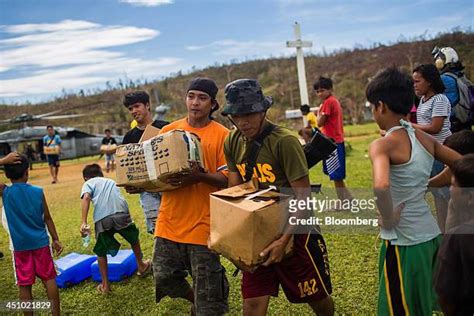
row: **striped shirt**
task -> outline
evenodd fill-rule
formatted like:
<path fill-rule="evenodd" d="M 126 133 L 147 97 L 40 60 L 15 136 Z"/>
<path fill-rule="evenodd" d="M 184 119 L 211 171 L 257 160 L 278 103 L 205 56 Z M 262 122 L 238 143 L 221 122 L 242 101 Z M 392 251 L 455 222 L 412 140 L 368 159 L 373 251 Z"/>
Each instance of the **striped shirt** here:
<path fill-rule="evenodd" d="M 443 94 L 437 94 L 426 100 L 423 96 L 421 99 L 417 111 L 417 121 L 419 125 L 427 125 L 431 124 L 434 117 L 444 117 L 442 128 L 438 133 L 432 135 L 438 142 L 442 144 L 447 137 L 451 135 L 449 118 L 451 111 L 451 106 L 449 101 L 447 97 Z"/>

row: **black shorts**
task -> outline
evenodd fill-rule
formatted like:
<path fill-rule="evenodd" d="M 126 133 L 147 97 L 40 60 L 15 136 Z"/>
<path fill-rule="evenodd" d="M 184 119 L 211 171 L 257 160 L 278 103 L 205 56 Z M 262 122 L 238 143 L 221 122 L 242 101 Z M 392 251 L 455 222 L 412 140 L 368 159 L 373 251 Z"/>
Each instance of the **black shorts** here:
<path fill-rule="evenodd" d="M 60 162 L 59 155 L 46 155 L 48 163 L 48 165 L 58 167 L 60 166 Z"/>

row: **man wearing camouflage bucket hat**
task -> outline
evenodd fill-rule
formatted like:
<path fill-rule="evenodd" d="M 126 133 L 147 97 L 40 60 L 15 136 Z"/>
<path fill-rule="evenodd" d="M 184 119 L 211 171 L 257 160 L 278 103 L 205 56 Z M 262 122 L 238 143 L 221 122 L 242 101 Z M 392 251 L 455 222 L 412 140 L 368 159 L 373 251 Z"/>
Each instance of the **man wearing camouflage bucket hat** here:
<path fill-rule="evenodd" d="M 299 199 L 306 200 L 311 197 L 308 167 L 302 147 L 297 138 L 287 129 L 273 124 L 266 119 L 266 112 L 273 103 L 272 97 L 264 96 L 258 80 L 248 79 L 239 79 L 228 84 L 225 89 L 226 104 L 222 112 L 238 128 L 229 135 L 224 144 L 224 150 L 227 162 L 229 187 L 241 184 L 252 176 L 257 178 L 261 187 L 275 186 L 280 190 L 288 189 Z M 266 261 L 252 273 L 243 272 L 242 288 L 244 315 L 265 315 L 268 307 L 270 296 L 277 296 L 281 285 L 289 301 L 293 303 L 308 303 L 317 315 L 334 315 L 334 305 L 330 295 L 332 291 L 327 251 L 323 237 L 313 228 L 299 234 L 295 233 L 295 227 L 286 227 L 280 237 L 265 248 L 260 255 Z M 283 258 L 285 248 L 294 235 L 294 244 L 293 255 Z M 254 143 L 262 143 L 257 153 L 252 154 L 255 148 Z M 253 170 L 247 167 L 249 161 L 250 166 L 254 166 Z M 247 157 L 257 157 L 251 160 Z"/>

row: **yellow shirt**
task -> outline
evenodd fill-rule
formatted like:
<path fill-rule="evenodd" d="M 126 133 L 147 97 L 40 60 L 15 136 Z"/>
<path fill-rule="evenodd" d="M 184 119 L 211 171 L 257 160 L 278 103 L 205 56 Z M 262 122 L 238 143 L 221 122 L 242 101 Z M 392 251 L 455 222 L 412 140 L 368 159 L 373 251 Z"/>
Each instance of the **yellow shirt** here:
<path fill-rule="evenodd" d="M 210 193 L 217 191 L 218 188 L 202 182 L 196 184 L 176 189 L 172 191 L 163 192 L 161 202 L 160 210 L 155 229 L 155 236 L 171 240 L 176 242 L 202 245 L 206 245 L 210 232 Z M 224 141 L 230 132 L 224 126 L 214 121 L 202 128 L 195 128 L 189 125 L 186 117 L 167 125 L 161 129 L 160 133 L 166 132 L 176 129 L 181 129 L 195 133 L 200 137 L 204 160 L 204 167 L 211 173 L 215 173 L 226 169 L 227 167 L 224 152 Z"/>
<path fill-rule="evenodd" d="M 312 112 L 310 111 L 306 116 L 306 118 L 308 122 L 311 126 L 313 128 L 317 128 L 317 119 L 316 115 Z"/>

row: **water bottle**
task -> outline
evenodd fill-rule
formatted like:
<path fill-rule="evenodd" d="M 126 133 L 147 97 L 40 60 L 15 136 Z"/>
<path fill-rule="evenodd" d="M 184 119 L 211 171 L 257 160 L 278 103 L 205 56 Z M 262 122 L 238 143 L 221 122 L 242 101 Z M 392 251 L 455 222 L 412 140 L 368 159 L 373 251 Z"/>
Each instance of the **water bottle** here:
<path fill-rule="evenodd" d="M 87 248 L 90 242 L 90 236 L 91 232 L 90 225 L 86 225 L 82 234 L 82 237 L 83 247 Z"/>

